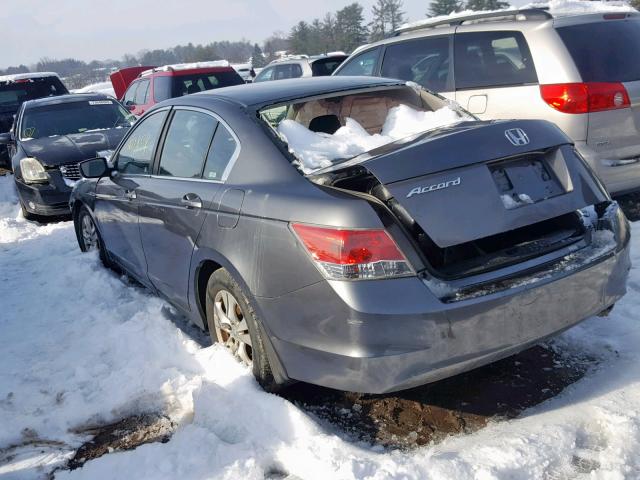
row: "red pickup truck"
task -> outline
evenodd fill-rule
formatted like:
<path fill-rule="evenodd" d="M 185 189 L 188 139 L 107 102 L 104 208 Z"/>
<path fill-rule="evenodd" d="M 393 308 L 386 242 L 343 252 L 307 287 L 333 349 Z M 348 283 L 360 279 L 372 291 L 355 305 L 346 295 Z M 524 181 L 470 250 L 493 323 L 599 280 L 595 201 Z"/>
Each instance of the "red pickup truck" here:
<path fill-rule="evenodd" d="M 149 66 L 125 68 L 112 73 L 110 77 L 117 97 L 133 114 L 140 116 L 155 104 L 167 99 L 207 90 L 235 85 L 241 85 L 245 83 L 235 70 L 225 61 L 213 61 L 184 64 L 168 65 L 160 67 Z"/>

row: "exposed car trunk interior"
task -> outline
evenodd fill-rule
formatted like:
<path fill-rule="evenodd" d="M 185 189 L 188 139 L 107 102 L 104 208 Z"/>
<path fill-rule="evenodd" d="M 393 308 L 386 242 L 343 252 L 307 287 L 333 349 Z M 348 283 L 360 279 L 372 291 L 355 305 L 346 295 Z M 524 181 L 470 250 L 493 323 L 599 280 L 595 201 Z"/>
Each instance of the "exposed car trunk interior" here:
<path fill-rule="evenodd" d="M 582 240 L 585 234 L 585 227 L 578 213 L 572 212 L 512 230 L 467 242 L 440 248 L 422 227 L 373 175 L 361 166 L 355 166 L 336 173 L 330 182 L 325 175 L 315 180 L 323 184 L 349 191 L 361 192 L 375 197 L 387 206 L 409 234 L 424 257 L 432 273 L 439 278 L 450 280 L 487 272 L 528 260 L 554 251 Z"/>

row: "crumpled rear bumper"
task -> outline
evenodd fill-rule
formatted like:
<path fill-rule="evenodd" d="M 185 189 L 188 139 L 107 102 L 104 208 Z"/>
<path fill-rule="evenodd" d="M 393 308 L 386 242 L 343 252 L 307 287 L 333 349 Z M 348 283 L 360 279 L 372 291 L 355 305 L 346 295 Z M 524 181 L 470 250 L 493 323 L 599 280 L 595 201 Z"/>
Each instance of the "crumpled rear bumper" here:
<path fill-rule="evenodd" d="M 614 304 L 626 292 L 626 280 L 630 266 L 628 242 L 622 248 L 580 268 L 559 273 L 535 282 L 461 301 L 444 303 L 437 299 L 419 278 L 353 282 L 320 282 L 279 298 L 256 298 L 264 319 L 268 320 L 270 340 L 289 378 L 343 390 L 371 393 L 382 393 L 409 388 L 451 376 L 509 356 L 566 329 Z"/>

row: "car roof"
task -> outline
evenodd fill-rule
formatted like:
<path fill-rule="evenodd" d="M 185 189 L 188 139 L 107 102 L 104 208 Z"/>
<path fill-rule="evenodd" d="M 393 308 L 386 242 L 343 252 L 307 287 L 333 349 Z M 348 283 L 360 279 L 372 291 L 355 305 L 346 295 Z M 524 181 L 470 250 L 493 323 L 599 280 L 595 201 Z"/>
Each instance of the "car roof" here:
<path fill-rule="evenodd" d="M 117 103 L 117 100 L 108 95 L 96 93 L 76 93 L 74 94 L 67 94 L 55 96 L 45 97 L 24 102 L 25 109 L 30 108 L 61 104 L 84 101 L 101 100 L 110 100 Z"/>
<path fill-rule="evenodd" d="M 556 11 L 550 10 L 546 7 L 541 8 L 537 7 L 512 8 L 492 11 L 459 12 L 441 16 L 433 17 L 405 24 L 400 27 L 389 37 L 367 44 L 360 46 L 353 51 L 351 56 L 379 46 L 430 36 L 435 36 L 455 33 L 457 27 L 468 22 L 478 26 L 486 26 L 487 30 L 511 28 L 533 24 L 537 25 L 547 22 L 551 25 L 570 25 L 588 23 L 598 20 L 603 20 L 603 15 L 622 15 L 627 19 L 640 19 L 640 14 L 636 11 L 626 7 L 606 6 L 597 11 L 594 6 L 592 10 L 578 10 Z"/>
<path fill-rule="evenodd" d="M 54 72 L 33 72 L 29 73 L 25 73 L 6 75 L 0 76 L 0 82 L 11 82 L 21 80 L 26 80 L 30 79 L 43 78 L 54 77 L 59 78 L 58 74 Z"/>
<path fill-rule="evenodd" d="M 335 92 L 375 87 L 394 86 L 406 85 L 406 81 L 375 77 L 325 76 L 321 76 L 262 82 L 221 88 L 202 92 L 191 95 L 186 98 L 211 97 L 223 99 L 246 106 L 257 107 L 264 105 L 277 103 L 295 99 L 311 97 Z M 184 99 L 185 97 L 179 97 L 178 99 L 168 100 L 169 104 L 180 102 L 180 98 Z"/>

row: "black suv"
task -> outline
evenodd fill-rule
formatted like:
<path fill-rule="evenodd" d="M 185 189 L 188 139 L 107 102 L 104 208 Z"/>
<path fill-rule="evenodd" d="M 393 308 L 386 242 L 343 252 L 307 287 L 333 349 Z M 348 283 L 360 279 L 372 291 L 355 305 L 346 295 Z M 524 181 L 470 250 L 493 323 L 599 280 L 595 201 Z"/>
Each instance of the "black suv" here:
<path fill-rule="evenodd" d="M 13 125 L 15 116 L 19 108 L 24 101 L 51 96 L 55 96 L 69 93 L 56 73 L 46 72 L 39 73 L 29 73 L 13 75 L 0 76 L 0 134 L 5 133 L 10 131 Z M 4 166 L 10 168 L 10 160 L 6 146 L 0 144 L 0 167 Z"/>

